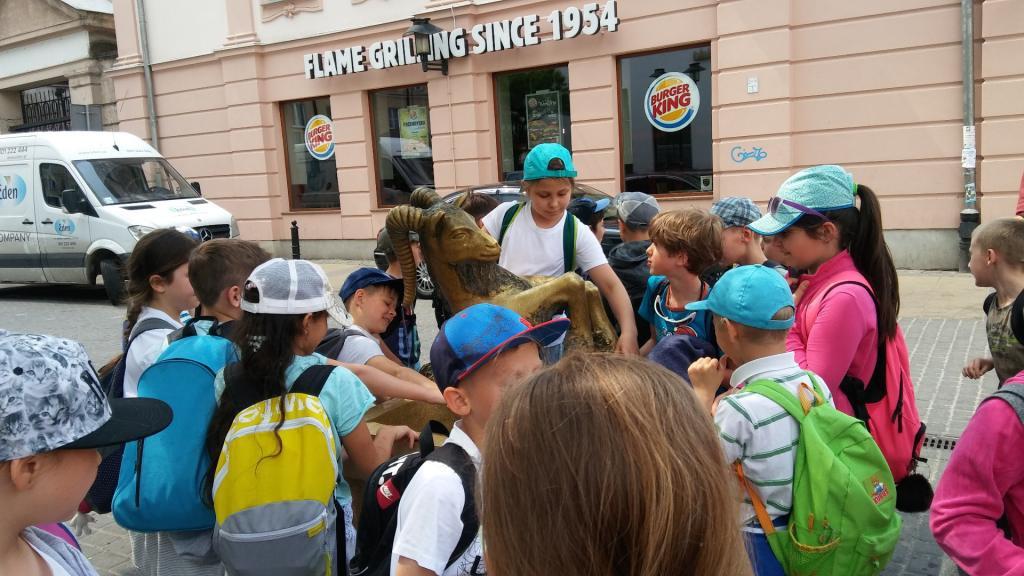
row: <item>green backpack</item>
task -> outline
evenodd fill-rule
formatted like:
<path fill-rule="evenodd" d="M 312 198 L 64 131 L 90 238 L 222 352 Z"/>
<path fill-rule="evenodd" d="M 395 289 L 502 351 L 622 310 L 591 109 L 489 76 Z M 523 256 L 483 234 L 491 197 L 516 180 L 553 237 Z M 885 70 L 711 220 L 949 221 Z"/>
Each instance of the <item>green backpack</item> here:
<path fill-rule="evenodd" d="M 800 424 L 800 436 L 795 459 L 792 507 L 787 531 L 776 531 L 757 493 L 744 476 L 741 463 L 735 462 L 735 470 L 755 509 L 760 524 L 776 557 L 788 576 L 855 576 L 880 574 L 890 560 L 900 537 L 901 519 L 895 510 L 896 490 L 889 466 L 863 422 L 836 409 L 826 402 L 817 381 L 811 376 L 813 388 L 803 383 L 799 398 L 772 380 L 758 380 L 746 385 L 744 391 L 762 395 L 785 409 Z"/>

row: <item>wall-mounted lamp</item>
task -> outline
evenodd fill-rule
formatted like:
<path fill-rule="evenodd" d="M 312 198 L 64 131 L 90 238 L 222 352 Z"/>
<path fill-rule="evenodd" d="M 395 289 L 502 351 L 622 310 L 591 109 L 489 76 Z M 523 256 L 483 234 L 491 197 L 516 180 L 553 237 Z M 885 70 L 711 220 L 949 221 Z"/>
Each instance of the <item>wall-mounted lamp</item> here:
<path fill-rule="evenodd" d="M 430 23 L 430 18 L 412 18 L 412 25 L 403 35 L 403 37 L 412 36 L 414 39 L 414 49 L 421 63 L 424 72 L 431 70 L 440 70 L 444 76 L 448 74 L 448 59 L 442 58 L 439 63 L 429 62 L 428 59 L 431 53 L 431 36 L 444 30 Z"/>

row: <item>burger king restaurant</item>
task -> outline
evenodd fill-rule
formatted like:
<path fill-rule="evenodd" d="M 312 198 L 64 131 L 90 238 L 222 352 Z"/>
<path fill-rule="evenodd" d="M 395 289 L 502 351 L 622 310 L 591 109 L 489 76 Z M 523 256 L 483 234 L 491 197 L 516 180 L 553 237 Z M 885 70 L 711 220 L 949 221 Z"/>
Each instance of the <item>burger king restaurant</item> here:
<path fill-rule="evenodd" d="M 182 174 L 237 217 L 242 235 L 286 255 L 292 221 L 299 225 L 304 257 L 367 257 L 390 207 L 404 203 L 417 186 L 434 186 L 442 196 L 460 189 L 520 179 L 527 150 L 539 143 L 558 142 L 572 150 L 581 183 L 612 195 L 628 189 L 656 195 L 663 207 L 708 206 L 715 198 L 744 194 L 764 205 L 788 174 L 816 163 L 840 163 L 881 196 L 888 239 L 900 266 L 950 269 L 957 265 L 959 215 L 965 204 L 964 168 L 970 162 L 976 172 L 977 207 L 984 219 L 1011 214 L 1024 161 L 1024 111 L 1012 87 L 1024 86 L 1024 64 L 1011 55 L 1023 51 L 1024 20 L 1015 0 L 992 0 L 976 7 L 978 65 L 974 71 L 979 106 L 987 112 L 969 132 L 961 116 L 960 1 L 916 0 L 912 3 L 766 0 L 459 0 L 213 0 L 145 1 L 146 42 L 139 33 L 136 0 L 114 0 L 119 57 L 112 73 L 122 129 L 152 139 Z M 180 30 L 189 30 L 189 42 L 181 42 Z"/>

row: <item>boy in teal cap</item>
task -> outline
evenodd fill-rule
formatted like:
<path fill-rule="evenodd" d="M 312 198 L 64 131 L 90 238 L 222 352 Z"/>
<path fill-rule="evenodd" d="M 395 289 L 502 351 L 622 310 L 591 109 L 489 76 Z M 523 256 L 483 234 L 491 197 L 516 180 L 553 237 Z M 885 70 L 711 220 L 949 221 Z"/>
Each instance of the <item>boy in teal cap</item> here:
<path fill-rule="evenodd" d="M 757 380 L 771 380 L 795 395 L 803 385 L 818 388 L 828 402 L 832 402 L 828 388 L 819 377 L 800 368 L 793 353 L 786 351 L 787 332 L 794 322 L 795 306 L 788 284 L 774 269 L 759 265 L 747 265 L 728 270 L 712 289 L 707 299 L 687 304 L 686 310 L 706 310 L 712 312 L 718 345 L 737 366 L 729 378 L 730 393 L 725 394 L 714 409 L 715 394 L 727 374 L 724 361 L 714 358 L 700 358 L 689 367 L 690 380 L 698 397 L 712 413 L 728 463 L 741 462 L 744 475 L 754 487 L 774 525 L 781 528 L 787 525 L 793 498 L 793 480 L 799 423 L 780 406 L 764 396 L 743 391 L 746 385 Z M 772 552 L 752 505 L 745 501 L 741 506 L 741 522 L 756 576 L 783 576 L 782 568 Z"/>
<path fill-rule="evenodd" d="M 607 301 L 620 327 L 620 336 L 615 349 L 621 353 L 638 354 L 637 333 L 633 312 L 628 295 L 622 283 L 608 264 L 600 244 L 592 231 L 565 210 L 572 199 L 577 173 L 569 151 L 559 144 L 547 143 L 533 147 L 525 160 L 523 186 L 527 202 L 508 202 L 500 205 L 483 219 L 484 228 L 503 246 L 499 265 L 520 276 L 558 276 L 578 269 L 589 277 Z"/>

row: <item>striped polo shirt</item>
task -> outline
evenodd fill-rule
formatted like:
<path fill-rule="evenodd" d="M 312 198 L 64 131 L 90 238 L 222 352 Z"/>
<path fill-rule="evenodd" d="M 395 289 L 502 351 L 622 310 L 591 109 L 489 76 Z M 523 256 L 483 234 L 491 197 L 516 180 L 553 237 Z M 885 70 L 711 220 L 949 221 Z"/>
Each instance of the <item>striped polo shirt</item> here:
<path fill-rule="evenodd" d="M 802 382 L 810 384 L 811 378 L 796 362 L 792 351 L 757 359 L 742 365 L 733 372 L 730 385 L 740 391 L 721 399 L 714 417 L 728 464 L 741 461 L 746 479 L 753 484 L 772 519 L 788 514 L 791 510 L 794 466 L 800 426 L 782 407 L 763 396 L 742 391 L 745 385 L 756 380 L 773 380 L 795 394 Z M 749 499 L 745 497 L 741 508 L 741 518 L 747 530 L 759 531 L 755 513 Z M 832 403 L 831 394 L 821 377 L 815 377 L 827 400 Z"/>

